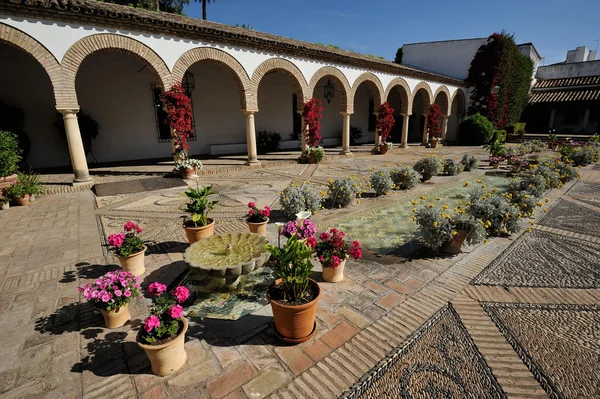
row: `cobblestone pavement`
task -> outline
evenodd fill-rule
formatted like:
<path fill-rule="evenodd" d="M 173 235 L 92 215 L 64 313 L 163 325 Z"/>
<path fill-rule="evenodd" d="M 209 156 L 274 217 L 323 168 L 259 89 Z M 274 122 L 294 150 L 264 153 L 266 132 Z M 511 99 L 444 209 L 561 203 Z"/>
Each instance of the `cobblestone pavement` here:
<path fill-rule="evenodd" d="M 5 344 L 0 347 L 0 398 L 127 398 L 191 397 L 196 398 L 328 398 L 365 392 L 365 397 L 385 396 L 387 384 L 415 396 L 451 394 L 476 397 L 600 397 L 598 375 L 598 307 L 600 300 L 598 247 L 600 240 L 591 228 L 565 228 L 552 222 L 552 212 L 569 222 L 569 209 L 561 210 L 561 202 L 577 204 L 592 219 L 600 209 L 580 199 L 599 199 L 600 194 L 587 186 L 600 184 L 600 169 L 582 168 L 582 180 L 549 193 L 552 208 L 533 232 L 520 237 L 492 239 L 488 244 L 453 257 L 416 259 L 405 263 L 401 257 L 369 255 L 360 262 L 348 261 L 345 282 L 334 284 L 321 283 L 323 294 L 317 312 L 317 335 L 308 342 L 294 346 L 281 345 L 274 337 L 269 306 L 236 321 L 191 319 L 186 344 L 188 361 L 182 370 L 164 379 L 151 374 L 146 354 L 135 345 L 135 335 L 141 321 L 147 314 L 146 301 L 134 301 L 130 306 L 133 320 L 121 329 L 103 329 L 101 317 L 81 301 L 75 287 L 117 267 L 114 258 L 103 250 L 104 236 L 121 227 L 125 220 L 137 220 L 145 229 L 146 238 L 154 241 L 146 258 L 147 273 L 143 277 L 143 287 L 156 280 L 169 284 L 185 269 L 181 253 L 187 246 L 180 227 L 179 208 L 183 202 L 178 189 L 97 198 L 88 190 L 42 197 L 28 208 L 16 207 L 0 214 L 0 330 Z M 223 206 L 216 211 L 217 233 L 244 229 L 245 203 L 250 200 L 277 208 L 277 192 L 293 181 L 309 179 L 319 185 L 335 175 L 368 172 L 372 166 L 410 162 L 431 149 L 413 148 L 377 157 L 336 158 L 321 165 L 274 164 L 254 171 L 247 168 L 202 176 L 201 183 L 213 183 Z M 432 184 L 382 199 L 367 199 L 346 209 L 321 212 L 314 220 L 320 225 L 393 201 L 446 184 L 455 178 L 435 177 Z M 510 251 L 542 254 L 547 246 L 557 247 L 550 257 L 524 262 L 498 262 Z M 458 156 L 466 149 L 444 147 L 438 153 Z"/>

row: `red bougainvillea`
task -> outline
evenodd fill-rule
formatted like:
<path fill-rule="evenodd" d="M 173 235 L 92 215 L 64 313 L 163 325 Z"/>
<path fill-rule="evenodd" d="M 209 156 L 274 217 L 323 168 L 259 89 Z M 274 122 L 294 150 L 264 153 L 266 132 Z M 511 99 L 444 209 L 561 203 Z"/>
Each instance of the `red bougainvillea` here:
<path fill-rule="evenodd" d="M 163 103 L 165 110 L 168 114 L 167 121 L 172 129 L 172 139 L 174 147 L 174 157 L 178 160 L 187 159 L 189 147 L 187 140 L 193 132 L 192 125 L 192 111 L 190 98 L 186 94 L 180 83 L 176 83 L 170 90 L 165 92 L 163 96 Z"/>
<path fill-rule="evenodd" d="M 394 113 L 394 109 L 389 106 L 388 102 L 384 102 L 379 106 L 377 110 L 378 114 L 377 118 L 376 129 L 381 138 L 381 142 L 385 145 L 387 138 L 388 138 L 393 127 L 395 122 Z"/>
<path fill-rule="evenodd" d="M 442 130 L 441 131 L 440 120 L 441 114 L 440 107 L 435 103 L 430 106 L 429 110 L 429 114 L 427 116 L 427 131 L 430 139 L 435 138 L 440 138 Z"/>
<path fill-rule="evenodd" d="M 320 127 L 320 120 L 322 117 L 323 108 L 319 99 L 313 98 L 304 104 L 304 109 L 302 114 L 304 122 L 303 134 L 306 134 L 306 141 L 309 146 L 317 146 L 322 138 L 319 133 Z"/>

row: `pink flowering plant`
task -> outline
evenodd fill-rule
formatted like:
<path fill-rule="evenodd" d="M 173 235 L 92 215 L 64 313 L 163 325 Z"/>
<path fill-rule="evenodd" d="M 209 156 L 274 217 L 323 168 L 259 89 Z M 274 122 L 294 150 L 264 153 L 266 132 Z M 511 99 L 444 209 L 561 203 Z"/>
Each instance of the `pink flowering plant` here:
<path fill-rule="evenodd" d="M 296 221 L 291 221 L 285 224 L 282 229 L 280 234 L 288 239 L 297 234 L 299 239 L 307 239 L 314 238 L 318 232 L 316 225 L 310 219 L 305 219 L 300 222 Z"/>
<path fill-rule="evenodd" d="M 362 258 L 362 250 L 358 241 L 353 241 L 350 247 L 345 240 L 345 233 L 335 228 L 331 228 L 328 232 L 322 232 L 319 237 L 319 241 L 316 245 L 315 249 L 317 257 L 321 263 L 323 267 L 328 267 L 337 268 L 341 263 L 351 256 L 356 260 Z"/>
<path fill-rule="evenodd" d="M 107 240 L 109 245 L 117 256 L 126 257 L 144 250 L 144 242 L 138 235 L 143 231 L 135 222 L 130 221 L 124 224 L 124 232 L 109 235 Z"/>
<path fill-rule="evenodd" d="M 132 299 L 140 296 L 138 278 L 129 272 L 121 271 L 109 272 L 92 283 L 88 283 L 79 287 L 78 290 L 85 298 L 89 302 L 96 308 L 111 311 L 128 304 Z"/>
<path fill-rule="evenodd" d="M 247 222 L 252 223 L 260 223 L 267 222 L 271 212 L 270 206 L 266 206 L 262 209 L 257 209 L 255 202 L 250 201 L 248 204 L 249 211 L 247 217 Z"/>
<path fill-rule="evenodd" d="M 180 305 L 188 299 L 190 294 L 188 288 L 181 286 L 176 287 L 169 293 L 167 293 L 167 288 L 164 284 L 157 282 L 152 282 L 147 289 L 147 294 L 152 297 L 152 305 L 150 309 L 150 316 L 145 319 L 140 334 L 139 339 L 142 343 L 149 344 L 159 344 L 166 340 L 174 338 L 178 333 L 180 329 L 181 322 L 180 320 L 183 314 L 183 307 Z"/>

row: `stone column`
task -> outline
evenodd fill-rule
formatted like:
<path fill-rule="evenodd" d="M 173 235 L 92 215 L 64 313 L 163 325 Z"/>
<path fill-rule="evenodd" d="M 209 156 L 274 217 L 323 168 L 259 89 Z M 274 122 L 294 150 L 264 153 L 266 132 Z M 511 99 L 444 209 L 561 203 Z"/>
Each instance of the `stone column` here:
<path fill-rule="evenodd" d="M 351 113 L 342 112 L 341 115 L 343 116 L 342 149 L 339 155 L 351 155 L 350 146 L 350 117 Z"/>
<path fill-rule="evenodd" d="M 425 144 L 429 141 L 428 133 L 427 128 L 427 114 L 423 114 L 424 118 L 425 118 L 423 130 L 422 143 Z"/>
<path fill-rule="evenodd" d="M 402 123 L 401 146 L 402 148 L 406 148 L 408 146 L 407 142 L 408 138 L 409 120 L 410 114 L 406 113 L 401 114 L 403 118 Z"/>
<path fill-rule="evenodd" d="M 377 128 L 375 128 L 375 132 L 374 147 L 376 148 L 379 146 L 380 142 L 380 136 L 378 130 L 377 132 Z M 379 113 L 377 112 L 373 112 L 374 116 L 375 114 L 376 120 L 377 120 Z"/>
<path fill-rule="evenodd" d="M 74 109 L 57 109 L 63 116 L 69 151 L 74 174 L 73 186 L 74 186 L 92 182 L 92 179 L 89 174 L 85 151 L 83 145 L 78 122 L 77 115 L 76 115 L 80 108 Z"/>
<path fill-rule="evenodd" d="M 446 139 L 447 131 L 447 128 L 449 116 L 441 116 L 440 124 L 442 137 L 441 135 L 442 141 L 443 143 Z"/>
<path fill-rule="evenodd" d="M 248 165 L 259 165 L 260 163 L 257 158 L 257 153 L 256 138 L 254 118 L 254 111 L 249 111 L 243 110 L 246 117 L 246 135 L 247 143 L 248 161 L 245 163 Z"/>
<path fill-rule="evenodd" d="M 555 117 L 556 108 L 552 108 L 551 110 L 549 122 L 548 127 L 549 131 L 551 129 L 553 129 Z"/>
<path fill-rule="evenodd" d="M 590 112 L 590 108 L 585 108 L 585 111 L 582 126 L 582 133 L 586 133 L 587 127 L 588 127 Z"/>

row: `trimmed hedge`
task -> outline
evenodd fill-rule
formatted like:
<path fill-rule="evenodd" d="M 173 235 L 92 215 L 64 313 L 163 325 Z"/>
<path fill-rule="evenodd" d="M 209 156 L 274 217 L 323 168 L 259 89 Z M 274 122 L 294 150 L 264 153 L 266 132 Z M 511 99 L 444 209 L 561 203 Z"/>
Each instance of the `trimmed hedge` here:
<path fill-rule="evenodd" d="M 458 132 L 460 143 L 464 145 L 482 145 L 488 142 L 493 138 L 494 130 L 492 123 L 485 117 L 478 113 L 479 114 L 472 115 L 468 117 L 460 124 Z"/>

